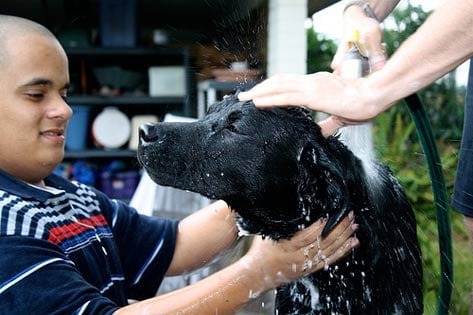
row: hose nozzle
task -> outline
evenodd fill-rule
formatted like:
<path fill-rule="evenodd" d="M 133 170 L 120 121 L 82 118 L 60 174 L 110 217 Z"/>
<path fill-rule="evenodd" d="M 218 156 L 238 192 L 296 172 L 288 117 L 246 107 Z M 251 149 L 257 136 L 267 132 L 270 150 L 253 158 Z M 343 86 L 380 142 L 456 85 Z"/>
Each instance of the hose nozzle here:
<path fill-rule="evenodd" d="M 365 46 L 360 40 L 360 31 L 357 29 L 356 28 L 353 32 L 351 37 L 348 42 L 349 48 L 355 47 L 359 54 L 364 57 L 367 58 L 368 58 L 368 54 L 367 50 Z"/>
<path fill-rule="evenodd" d="M 370 72 L 369 65 L 367 55 L 367 51 L 364 45 L 360 41 L 360 33 L 358 29 L 355 29 L 351 37 L 348 41 L 348 50 L 344 56 L 342 65 L 341 76 L 347 78 L 358 78 L 366 75 Z"/>

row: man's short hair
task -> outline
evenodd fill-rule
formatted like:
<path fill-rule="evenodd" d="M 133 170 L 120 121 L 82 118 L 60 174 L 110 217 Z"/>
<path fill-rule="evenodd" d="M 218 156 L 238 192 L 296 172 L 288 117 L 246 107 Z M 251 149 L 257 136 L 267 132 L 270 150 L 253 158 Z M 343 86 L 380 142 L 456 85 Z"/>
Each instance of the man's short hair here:
<path fill-rule="evenodd" d="M 45 27 L 40 24 L 28 19 L 20 17 L 7 15 L 0 15 L 0 66 L 4 65 L 7 61 L 8 57 L 7 43 L 8 39 L 14 36 L 20 36 L 28 34 L 36 34 L 44 36 L 52 39 L 57 40 L 53 33 Z"/>

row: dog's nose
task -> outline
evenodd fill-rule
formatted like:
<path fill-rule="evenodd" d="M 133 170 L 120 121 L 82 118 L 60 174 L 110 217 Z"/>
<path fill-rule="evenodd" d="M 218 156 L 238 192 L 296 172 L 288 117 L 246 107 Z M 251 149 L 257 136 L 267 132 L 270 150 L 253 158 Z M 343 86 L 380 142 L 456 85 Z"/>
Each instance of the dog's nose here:
<path fill-rule="evenodd" d="M 139 128 L 139 135 L 141 140 L 145 142 L 153 142 L 157 140 L 158 138 L 157 130 L 154 125 L 155 124 L 148 123 L 141 125 Z"/>

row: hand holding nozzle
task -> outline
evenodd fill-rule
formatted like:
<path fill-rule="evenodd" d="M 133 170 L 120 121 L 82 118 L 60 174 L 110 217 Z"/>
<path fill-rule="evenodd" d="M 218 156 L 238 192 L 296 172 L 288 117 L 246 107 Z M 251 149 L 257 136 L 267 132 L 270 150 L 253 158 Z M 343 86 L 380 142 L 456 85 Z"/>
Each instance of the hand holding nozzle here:
<path fill-rule="evenodd" d="M 361 54 L 368 59 L 371 72 L 377 71 L 383 67 L 386 62 L 385 48 L 382 43 L 383 33 L 380 23 L 375 19 L 366 15 L 363 11 L 354 9 L 344 11 L 343 32 L 344 34 L 342 38 L 332 62 L 331 66 L 335 73 L 340 74 L 341 68 L 346 54 L 355 43 Z M 350 8 L 357 8 L 356 5 Z"/>
<path fill-rule="evenodd" d="M 344 54 L 340 73 L 342 77 L 349 78 L 358 78 L 367 75 L 373 71 L 379 70 L 377 69 L 373 69 L 373 57 L 370 56 L 370 52 L 367 48 L 363 41 L 360 40 L 360 31 L 357 29 L 355 29 L 352 34 L 347 43 L 347 50 Z M 385 44 L 381 42 L 381 47 L 383 55 L 383 61 L 385 61 Z"/>
<path fill-rule="evenodd" d="M 361 77 L 367 75 L 370 71 L 369 62 L 367 56 L 367 52 L 366 48 L 359 39 L 359 30 L 355 30 L 350 38 L 347 43 L 348 48 L 343 57 L 343 62 L 342 60 L 340 75 L 345 78 L 350 78 L 352 79 Z"/>

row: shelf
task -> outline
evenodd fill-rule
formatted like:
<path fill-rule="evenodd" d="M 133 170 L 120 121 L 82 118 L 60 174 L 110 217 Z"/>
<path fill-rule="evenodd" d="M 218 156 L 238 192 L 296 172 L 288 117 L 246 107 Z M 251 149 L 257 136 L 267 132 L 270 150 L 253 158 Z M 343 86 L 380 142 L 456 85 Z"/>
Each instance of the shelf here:
<path fill-rule="evenodd" d="M 130 105 L 139 105 L 129 109 L 129 114 L 134 111 L 138 111 L 142 114 L 148 111 L 155 113 L 156 111 L 160 113 L 179 110 L 183 116 L 191 116 L 192 110 L 191 90 L 192 80 L 189 65 L 189 54 L 187 48 L 162 47 L 70 47 L 65 49 L 69 59 L 71 82 L 71 92 L 68 98 L 68 103 L 72 105 L 103 106 L 118 106 L 126 109 Z M 182 66 L 186 71 L 184 81 L 185 92 L 183 96 L 147 96 L 148 79 L 148 69 L 153 66 Z M 138 90 L 144 92 L 139 95 L 126 94 L 114 96 L 105 96 L 97 94 L 101 87 L 109 85 L 128 91 Z M 124 78 L 120 82 L 120 74 L 105 73 L 100 78 L 96 72 L 100 68 L 108 68 L 123 72 Z"/>
<path fill-rule="evenodd" d="M 70 104 L 98 105 L 132 105 L 136 104 L 143 105 L 181 105 L 185 103 L 185 97 L 160 97 L 138 96 L 117 96 L 83 95 L 72 95 L 67 97 L 67 102 Z"/>
<path fill-rule="evenodd" d="M 86 128 L 88 128 L 86 139 L 90 149 L 80 150 L 66 150 L 64 158 L 70 161 L 81 159 L 89 160 L 93 163 L 101 164 L 116 159 L 130 160 L 134 165 L 138 166 L 136 150 L 127 150 L 128 146 L 124 145 L 124 149 L 102 150 L 94 147 L 91 141 L 93 137 L 90 126 L 103 108 L 110 106 L 118 107 L 130 120 L 134 117 L 140 115 L 153 115 L 159 118 L 169 112 L 175 112 L 180 115 L 190 116 L 191 110 L 191 88 L 192 80 L 189 63 L 189 56 L 187 48 L 178 48 L 158 47 L 154 48 L 136 47 L 71 47 L 65 49 L 69 60 L 69 69 L 71 81 L 71 91 L 67 99 L 68 104 L 74 107 L 77 114 L 85 107 L 88 115 Z M 150 83 L 148 71 L 151 66 L 179 66 L 185 68 L 184 83 L 184 92 L 178 96 L 150 96 L 148 91 Z M 121 91 L 121 95 L 103 95 L 98 93 L 105 86 L 110 86 Z M 134 94 L 130 91 L 139 91 Z M 164 95 L 164 93 L 152 95 Z"/>
<path fill-rule="evenodd" d="M 258 83 L 255 81 L 247 81 L 243 82 L 235 81 L 226 81 L 208 80 L 204 80 L 206 81 L 201 81 L 198 85 L 199 90 L 204 90 L 213 89 L 223 91 L 231 91 L 235 89 L 235 88 L 239 88 L 243 90 L 246 90 L 256 85 Z"/>
<path fill-rule="evenodd" d="M 187 69 L 189 66 L 189 54 L 187 49 L 183 48 L 171 48 L 165 47 L 151 48 L 129 47 L 131 48 L 113 47 L 88 47 L 82 48 L 77 47 L 73 48 L 65 48 L 71 65 L 77 62 L 86 64 L 93 67 L 103 67 L 109 65 L 114 65 L 118 64 L 126 67 L 145 68 L 152 66 L 156 66 L 181 65 Z"/>
<path fill-rule="evenodd" d="M 217 101 L 217 92 L 229 92 L 233 91 L 237 88 L 242 90 L 246 90 L 254 86 L 258 81 L 250 81 L 242 82 L 234 81 L 232 82 L 228 81 L 206 80 L 198 83 L 198 98 L 197 113 L 197 117 L 202 118 L 205 114 L 205 113 L 210 105 Z"/>
<path fill-rule="evenodd" d="M 157 48 L 135 47 L 125 48 L 117 47 L 70 47 L 65 49 L 67 55 L 71 57 L 96 56 L 136 56 L 141 57 L 149 55 L 156 56 L 156 55 L 173 57 L 174 56 L 187 56 L 187 50 L 183 48 L 155 47 Z"/>
<path fill-rule="evenodd" d="M 113 158 L 136 158 L 137 154 L 136 150 L 130 150 L 122 149 L 110 150 L 88 149 L 90 150 L 67 151 L 66 149 L 65 155 L 65 159 L 89 159 L 104 158 L 108 159 Z"/>

